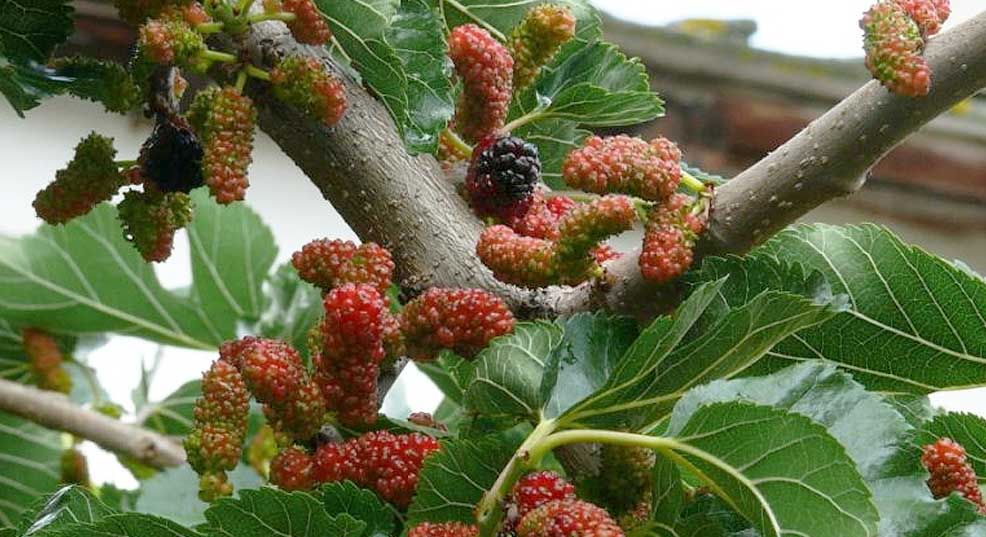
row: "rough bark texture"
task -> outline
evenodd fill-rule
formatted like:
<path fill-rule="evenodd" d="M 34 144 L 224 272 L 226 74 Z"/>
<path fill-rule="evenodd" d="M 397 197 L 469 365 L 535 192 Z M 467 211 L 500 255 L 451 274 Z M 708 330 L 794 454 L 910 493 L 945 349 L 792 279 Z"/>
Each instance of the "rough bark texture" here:
<path fill-rule="evenodd" d="M 78 407 L 61 394 L 44 391 L 0 378 L 0 409 L 55 430 L 65 431 L 81 438 L 90 440 L 110 451 L 130 456 L 142 463 L 158 468 L 178 466 L 185 461 L 184 451 L 178 444 L 163 436 Z"/>
<path fill-rule="evenodd" d="M 476 257 L 473 248 L 481 227 L 431 156 L 407 156 L 385 107 L 347 77 L 348 113 L 334 128 L 324 128 L 264 94 L 255 95 L 261 110 L 260 125 L 305 172 L 363 240 L 379 242 L 393 251 L 402 285 L 413 292 L 431 285 L 480 287 L 501 294 L 521 316 L 556 315 L 605 307 L 613 311 L 647 319 L 674 302 L 675 292 L 653 286 L 640 276 L 635 252 L 609 264 L 603 281 L 572 288 L 551 288 L 530 292 L 497 282 Z M 926 52 L 936 79 L 930 96 L 917 99 L 894 96 L 875 82 L 869 82 L 782 147 L 716 191 L 709 231 L 700 247 L 701 254 L 743 253 L 824 201 L 852 193 L 862 186 L 867 171 L 900 141 L 945 110 L 986 86 L 986 19 L 986 12 L 931 41 Z M 257 24 L 248 44 L 255 58 L 267 62 L 289 53 L 313 54 L 338 73 L 328 52 L 297 45 L 279 23 Z"/>

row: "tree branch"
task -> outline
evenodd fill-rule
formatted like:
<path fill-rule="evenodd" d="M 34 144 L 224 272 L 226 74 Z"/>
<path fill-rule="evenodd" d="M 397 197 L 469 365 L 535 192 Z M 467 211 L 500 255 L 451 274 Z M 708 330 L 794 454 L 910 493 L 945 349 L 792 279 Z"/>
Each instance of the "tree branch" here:
<path fill-rule="evenodd" d="M 0 409 L 54 430 L 65 431 L 84 439 L 90 440 L 110 451 L 129 456 L 144 464 L 158 468 L 174 467 L 185 463 L 184 449 L 166 437 L 113 419 L 98 413 L 85 410 L 75 405 L 62 394 L 42 390 L 0 378 Z"/>
<path fill-rule="evenodd" d="M 255 94 L 260 110 L 260 126 L 296 162 L 362 239 L 381 243 L 394 253 L 402 286 L 415 291 L 433 285 L 483 288 L 499 294 L 522 316 L 550 316 L 605 307 L 611 311 L 647 318 L 674 302 L 673 291 L 656 287 L 641 278 L 635 252 L 609 264 L 603 281 L 572 288 L 551 288 L 531 292 L 497 282 L 477 258 L 473 249 L 481 227 L 431 156 L 410 157 L 403 149 L 399 135 L 384 106 L 345 75 L 349 111 L 334 128 L 325 128 L 263 92 Z M 925 53 L 936 77 L 931 95 L 916 99 L 894 96 L 872 80 L 770 155 L 716 191 L 709 229 L 699 248 L 700 254 L 743 253 L 823 202 L 853 193 L 862 186 L 867 171 L 895 145 L 939 114 L 986 86 L 986 12 L 931 41 Z M 269 63 L 287 54 L 300 53 L 314 56 L 339 74 L 328 51 L 299 46 L 279 23 L 255 24 L 248 46 L 255 59 Z"/>

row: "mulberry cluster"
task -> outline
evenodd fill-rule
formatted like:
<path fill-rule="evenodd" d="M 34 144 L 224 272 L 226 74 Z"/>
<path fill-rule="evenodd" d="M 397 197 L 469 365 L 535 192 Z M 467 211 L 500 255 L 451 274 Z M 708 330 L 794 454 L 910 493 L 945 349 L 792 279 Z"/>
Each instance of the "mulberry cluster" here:
<path fill-rule="evenodd" d="M 372 489 L 383 499 L 401 508 L 405 508 L 410 504 L 417 486 L 419 474 L 425 458 L 441 447 L 435 439 L 418 433 L 396 434 L 385 431 L 375 431 L 340 444 L 331 443 L 320 445 L 312 456 L 296 448 L 289 448 L 281 452 L 271 463 L 271 481 L 277 485 L 291 490 L 309 489 L 319 484 L 338 481 L 349 480 L 360 486 Z"/>
<path fill-rule="evenodd" d="M 862 18 L 860 25 L 864 32 L 864 49 L 866 53 L 865 63 L 872 75 L 891 91 L 898 94 L 913 97 L 926 95 L 930 91 L 931 79 L 931 72 L 927 63 L 921 55 L 925 42 L 922 30 L 901 4 L 893 0 L 882 0 L 873 6 Z"/>
<path fill-rule="evenodd" d="M 441 349 L 449 349 L 466 358 L 472 358 L 494 338 L 512 332 L 515 322 L 514 317 L 501 298 L 488 292 L 476 289 L 458 289 L 430 288 L 405 306 L 401 314 L 401 327 L 408 353 L 413 360 L 431 361 Z"/>
<path fill-rule="evenodd" d="M 386 249 L 372 242 L 357 246 L 350 241 L 319 239 L 310 242 L 292 255 L 292 263 L 301 278 L 326 292 L 335 287 L 349 283 L 361 283 L 371 285 L 382 295 L 386 294 L 391 284 L 394 267 L 394 263 L 390 254 Z"/>
<path fill-rule="evenodd" d="M 622 135 L 607 137 L 591 136 L 580 149 L 570 152 L 563 165 L 563 177 L 567 184 L 575 188 L 600 194 L 620 192 L 652 201 L 660 201 L 668 198 L 678 187 L 681 179 L 680 152 L 674 143 L 660 137 L 648 143 L 640 138 Z"/>
<path fill-rule="evenodd" d="M 345 92 L 342 83 L 334 77 L 314 58 L 298 56 L 290 56 L 279 63 L 270 73 L 271 83 L 274 94 L 279 100 L 296 107 L 316 118 L 327 126 L 332 126 L 342 118 L 346 108 Z"/>
<path fill-rule="evenodd" d="M 513 83 L 515 91 L 519 91 L 527 87 L 536 79 L 542 67 L 550 61 L 565 43 L 569 41 L 575 34 L 576 21 L 570 10 L 562 6 L 551 4 L 541 4 L 529 10 L 522 22 L 514 28 L 509 39 L 510 51 L 514 60 Z"/>
<path fill-rule="evenodd" d="M 295 15 L 294 20 L 288 21 L 287 25 L 295 39 L 300 43 L 311 45 L 324 45 L 331 39 L 332 33 L 317 7 L 312 0 L 265 0 L 264 5 L 266 12 L 287 12 Z"/>
<path fill-rule="evenodd" d="M 706 225 L 705 217 L 691 214 L 687 204 L 689 200 L 688 195 L 676 194 L 670 198 L 666 204 L 653 210 L 646 224 L 643 244 L 638 261 L 643 277 L 658 284 L 667 283 L 683 274 L 692 265 L 694 244 Z"/>
<path fill-rule="evenodd" d="M 535 188 L 540 180 L 541 164 L 537 147 L 519 138 L 510 136 L 498 138 L 491 136 L 483 140 L 474 150 L 474 156 L 465 179 L 465 187 L 470 204 L 480 217 L 495 217 L 502 221 L 513 220 L 528 212 Z"/>
<path fill-rule="evenodd" d="M 33 328 L 24 328 L 21 334 L 24 349 L 29 361 L 32 373 L 39 389 L 67 393 L 71 392 L 72 382 L 67 372 L 63 367 L 63 355 L 54 338 L 48 333 L 42 330 Z"/>
<path fill-rule="evenodd" d="M 604 509 L 587 502 L 576 500 L 556 500 L 545 504 L 532 511 L 522 518 L 517 528 L 517 537 L 624 537 L 623 531 Z"/>
<path fill-rule="evenodd" d="M 249 407 L 249 394 L 244 380 L 234 364 L 221 359 L 214 362 L 209 370 L 204 374 L 202 382 L 202 395 L 195 403 L 193 431 L 185 438 L 184 446 L 189 463 L 200 476 L 200 496 L 205 502 L 232 493 L 232 486 L 228 482 L 225 472 L 234 469 L 239 461 L 246 432 Z"/>
<path fill-rule="evenodd" d="M 934 498 L 942 498 L 956 491 L 969 501 L 976 505 L 980 512 L 986 515 L 986 502 L 984 502 L 975 471 L 967 460 L 965 448 L 948 438 L 940 438 L 935 443 L 924 446 L 921 461 L 930 474 L 927 484 Z"/>
<path fill-rule="evenodd" d="M 410 529 L 407 534 L 407 537 L 478 537 L 478 528 L 474 525 L 470 525 L 459 522 L 452 522 L 434 523 L 424 522 Z"/>
<path fill-rule="evenodd" d="M 221 359 L 235 365 L 239 370 L 249 390 L 259 402 L 264 404 L 264 414 L 275 431 L 280 443 L 287 444 L 294 440 L 305 441 L 313 437 L 322 425 L 325 412 L 325 405 L 318 385 L 308 374 L 298 353 L 286 343 L 277 340 L 248 337 L 235 342 L 225 344 L 221 350 Z"/>
<path fill-rule="evenodd" d="M 378 404 L 377 385 L 380 365 L 387 353 L 384 344 L 385 321 L 389 315 L 383 296 L 371 285 L 349 283 L 331 290 L 324 298 L 324 317 L 320 326 L 322 343 L 319 355 L 314 358 L 316 369 L 316 379 L 328 408 L 336 413 L 337 418 L 343 425 L 356 427 L 371 425 L 376 421 Z"/>
<path fill-rule="evenodd" d="M 508 50 L 485 30 L 474 24 L 466 24 L 453 29 L 448 39 L 448 50 L 456 71 L 463 84 L 463 91 L 458 104 L 453 122 L 457 131 L 469 142 L 476 143 L 504 126 L 513 88 L 512 77 L 514 62 Z"/>
<path fill-rule="evenodd" d="M 124 199 L 117 205 L 118 217 L 122 224 L 124 236 L 128 241 L 132 242 L 145 260 L 151 262 L 160 262 L 166 260 L 171 254 L 175 233 L 189 223 L 192 218 L 192 202 L 190 196 L 183 192 L 162 192 L 153 185 L 145 182 L 144 191 L 129 191 L 124 194 Z"/>
<path fill-rule="evenodd" d="M 226 204 L 243 199 L 248 186 L 247 169 L 250 164 L 256 118 L 256 110 L 250 98 L 243 95 L 233 87 L 211 88 L 198 92 L 189 112 L 189 119 L 204 148 L 203 165 L 204 180 L 218 203 Z"/>
<path fill-rule="evenodd" d="M 506 515 L 505 526 L 511 533 L 515 530 L 518 523 L 529 513 L 544 505 L 553 501 L 572 501 L 577 500 L 574 486 L 559 475 L 550 471 L 540 471 L 525 475 L 518 480 L 506 501 Z"/>
<path fill-rule="evenodd" d="M 126 182 L 114 161 L 116 151 L 113 146 L 113 139 L 92 132 L 76 146 L 74 157 L 65 168 L 57 171 L 55 180 L 38 193 L 33 203 L 37 215 L 49 224 L 62 224 L 76 217 L 86 214 L 98 203 L 109 200 Z"/>
<path fill-rule="evenodd" d="M 185 119 L 179 116 L 168 116 L 158 115 L 152 135 L 142 145 L 138 161 L 142 177 L 152 182 L 156 188 L 162 192 L 182 192 L 187 193 L 203 184 L 202 171 L 203 148 Z"/>
<path fill-rule="evenodd" d="M 192 28 L 180 14 L 168 13 L 159 18 L 149 20 L 140 27 L 138 38 L 138 49 L 143 57 L 152 62 L 161 65 L 186 64 L 197 65 L 199 57 L 206 49 L 205 43 L 202 36 Z"/>

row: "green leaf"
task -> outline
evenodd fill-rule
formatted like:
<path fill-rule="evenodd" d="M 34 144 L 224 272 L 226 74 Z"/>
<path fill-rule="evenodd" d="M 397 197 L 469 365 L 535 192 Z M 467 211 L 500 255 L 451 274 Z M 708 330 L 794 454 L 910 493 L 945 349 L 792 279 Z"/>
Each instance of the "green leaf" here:
<path fill-rule="evenodd" d="M 302 281 L 290 263 L 284 263 L 268 279 L 269 299 L 268 308 L 262 315 L 255 331 L 264 337 L 280 339 L 288 342 L 304 356 L 308 355 L 308 331 L 319 322 L 324 312 L 322 302 L 321 292 L 311 284 Z"/>
<path fill-rule="evenodd" d="M 651 503 L 651 510 L 650 519 L 661 524 L 672 525 L 677 519 L 685 503 L 685 499 L 681 474 L 674 462 L 658 452 L 655 458 L 655 464 L 652 470 L 653 480 L 653 497 Z"/>
<path fill-rule="evenodd" d="M 241 204 L 224 208 L 196 192 L 196 216 L 190 227 L 193 272 L 196 276 L 191 295 L 164 290 L 152 269 L 124 238 L 113 206 L 102 203 L 90 213 L 61 226 L 42 226 L 36 234 L 18 239 L 0 236 L 0 280 L 11 285 L 0 301 L 0 315 L 14 322 L 43 328 L 52 332 L 74 334 L 117 332 L 167 344 L 209 350 L 235 336 L 237 318 L 244 314 L 248 320 L 257 316 L 263 304 L 260 288 L 276 251 L 270 232 L 248 208 Z"/>
<path fill-rule="evenodd" d="M 699 408 L 680 429 L 670 429 L 670 435 L 684 446 L 672 447 L 693 474 L 700 476 L 717 494 L 751 522 L 764 537 L 788 534 L 815 537 L 831 536 L 835 537 L 870 536 L 876 533 L 878 514 L 871 500 L 871 494 L 844 448 L 820 425 L 803 416 L 768 407 L 733 402 L 713 404 Z"/>
<path fill-rule="evenodd" d="M 125 513 L 107 516 L 98 521 L 91 524 L 75 524 L 53 532 L 43 532 L 37 537 L 183 537 L 203 537 L 199 533 L 184 527 L 170 520 L 156 516 L 139 513 Z"/>
<path fill-rule="evenodd" d="M 881 537 L 969 537 L 986 535 L 986 519 L 979 515 L 974 505 L 957 494 L 938 500 L 933 500 L 925 482 L 926 476 L 907 476 L 880 480 L 870 484 L 874 494 L 874 501 L 881 515 L 878 534 Z"/>
<path fill-rule="evenodd" d="M 441 450 L 431 455 L 426 459 L 421 471 L 415 498 L 408 511 L 407 528 L 425 521 L 437 522 L 456 521 L 475 524 L 474 508 L 482 496 L 495 482 L 501 470 L 505 467 L 522 440 L 507 436 L 488 436 L 486 441 L 476 442 L 467 440 L 443 441 Z"/>
<path fill-rule="evenodd" d="M 201 380 L 193 380 L 182 385 L 175 391 L 159 402 L 150 404 L 146 407 L 139 410 L 140 423 L 141 427 L 167 435 L 178 436 L 186 435 L 191 432 L 195 401 L 201 394 Z"/>
<path fill-rule="evenodd" d="M 3 469 L 0 473 L 0 526 L 13 526 L 25 510 L 30 507 L 41 497 L 55 490 L 60 478 L 59 460 L 62 450 L 59 433 L 6 413 L 0 412 L 0 465 Z"/>
<path fill-rule="evenodd" d="M 762 291 L 741 304 L 732 300 L 745 285 L 731 284 L 735 277 L 731 276 L 699 286 L 677 312 L 672 322 L 657 320 L 633 345 L 605 387 L 569 411 L 561 420 L 569 426 L 575 424 L 600 427 L 630 426 L 636 430 L 650 430 L 665 418 L 681 395 L 691 388 L 717 379 L 734 377 L 753 365 L 778 342 L 801 329 L 831 317 L 835 312 L 830 306 L 833 298 L 827 295 L 811 298 L 781 290 Z M 791 288 L 796 292 L 805 288 L 804 283 L 792 282 Z"/>
<path fill-rule="evenodd" d="M 623 356 L 636 337 L 638 332 L 636 320 L 630 318 L 613 316 L 605 313 L 581 313 L 557 322 L 563 329 L 563 340 L 549 356 L 541 386 L 541 399 L 544 403 L 543 417 L 554 418 L 560 415 L 573 405 L 595 392 L 606 383 L 617 363 Z"/>
<path fill-rule="evenodd" d="M 888 230 L 875 225 L 839 226 L 820 225 L 798 226 L 781 233 L 754 252 L 754 256 L 796 260 L 823 273 L 835 292 L 848 295 L 851 308 L 824 323 L 798 333 L 774 348 L 754 371 L 758 373 L 780 369 L 798 360 L 825 359 L 838 363 L 868 388 L 888 392 L 923 394 L 939 390 L 986 385 L 986 284 L 949 263 L 901 241 Z"/>
<path fill-rule="evenodd" d="M 365 530 L 360 534 L 364 537 L 388 537 L 395 532 L 395 524 L 393 512 L 383 504 L 374 492 L 360 488 L 350 481 L 337 483 L 331 483 L 325 486 L 321 490 L 323 502 L 326 512 L 332 516 L 344 514 L 350 516 L 354 519 L 365 523 Z"/>
<path fill-rule="evenodd" d="M 465 396 L 465 406 L 473 411 L 488 416 L 523 416 L 538 421 L 542 404 L 540 388 L 544 368 L 550 354 L 562 341 L 562 330 L 555 324 L 543 321 L 517 323 L 512 334 L 495 339 L 476 357 L 474 374 Z"/>
<path fill-rule="evenodd" d="M 14 63 L 4 56 L 2 42 L 0 42 L 0 90 L 19 117 L 24 117 L 23 112 L 39 106 L 42 99 L 61 92 L 63 84 L 42 75 L 43 69 L 36 65 L 25 65 Z"/>
<path fill-rule="evenodd" d="M 140 495 L 140 489 L 122 489 L 113 484 L 105 483 L 99 486 L 98 491 L 99 500 L 112 509 L 119 512 L 132 511 L 136 510 L 136 502 Z"/>
<path fill-rule="evenodd" d="M 408 111 L 408 77 L 401 59 L 394 48 L 385 40 L 388 29 L 400 5 L 400 0 L 373 0 L 340 2 L 335 0 L 315 0 L 316 4 L 327 20 L 335 39 L 362 77 L 364 83 L 376 93 L 402 132 L 409 120 Z"/>
<path fill-rule="evenodd" d="M 796 365 L 765 377 L 746 378 L 713 382 L 689 391 L 676 405 L 671 417 L 670 430 L 679 430 L 701 406 L 716 402 L 743 401 L 772 406 L 805 416 L 826 427 L 829 433 L 844 446 L 862 475 L 868 479 L 876 478 L 885 464 L 896 454 L 900 440 L 913 429 L 898 412 L 878 395 L 865 391 L 865 388 L 833 365 L 815 361 Z"/>
<path fill-rule="evenodd" d="M 402 62 L 407 78 L 407 98 L 406 119 L 402 129 L 406 147 L 413 153 L 423 152 L 434 153 L 438 144 L 438 135 L 446 126 L 454 111 L 453 88 L 451 81 L 452 66 L 448 57 L 443 24 L 436 9 L 431 8 L 426 0 L 403 0 L 386 34 L 386 39 Z"/>
<path fill-rule="evenodd" d="M 73 9 L 69 3 L 64 0 L 0 0 L 0 46 L 7 57 L 18 63 L 34 62 L 45 63 L 56 46 L 64 42 L 72 31 L 72 19 Z"/>
<path fill-rule="evenodd" d="M 594 42 L 583 47 L 566 58 L 558 65 L 542 75 L 532 89 L 525 91 L 510 117 L 514 118 L 536 113 L 537 121 L 562 119 L 584 126 L 599 127 L 629 125 L 649 121 L 664 114 L 663 101 L 650 89 L 646 68 L 639 59 L 629 59 L 614 45 L 603 42 Z"/>
<path fill-rule="evenodd" d="M 320 535 L 358 536 L 362 531 L 362 526 L 356 532 L 352 518 L 345 515 L 331 517 L 316 498 L 309 494 L 301 492 L 287 492 L 266 487 L 258 490 L 241 490 L 239 499 L 224 498 L 215 502 L 207 509 L 205 514 L 212 532 L 218 535 L 233 537 L 266 537 L 273 535 L 288 537 L 306 537 Z"/>
<path fill-rule="evenodd" d="M 31 535 L 53 531 L 72 524 L 96 522 L 117 512 L 95 498 L 86 488 L 75 485 L 63 487 L 45 498 L 38 509 L 29 516 L 22 519 L 18 526 L 21 532 Z"/>
<path fill-rule="evenodd" d="M 447 398 L 458 405 L 463 403 L 466 391 L 472 378 L 474 369 L 473 363 L 449 351 L 442 351 L 436 359 L 430 362 L 416 363 L 416 367 L 432 380 Z"/>
<path fill-rule="evenodd" d="M 205 522 L 209 504 L 198 499 L 199 477 L 187 464 L 159 472 L 152 477 L 141 482 L 141 493 L 137 500 L 136 511 L 156 514 L 186 525 L 192 526 Z M 229 473 L 229 478 L 234 487 L 235 494 L 239 495 L 262 485 L 263 481 L 251 467 L 242 464 Z"/>

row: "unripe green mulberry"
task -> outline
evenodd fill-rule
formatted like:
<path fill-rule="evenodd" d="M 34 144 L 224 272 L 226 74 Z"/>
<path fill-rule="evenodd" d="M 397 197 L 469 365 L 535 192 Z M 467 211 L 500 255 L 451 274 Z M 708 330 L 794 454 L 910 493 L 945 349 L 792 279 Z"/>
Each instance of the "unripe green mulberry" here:
<path fill-rule="evenodd" d="M 599 194 L 622 193 L 639 197 L 651 201 L 663 201 L 676 191 L 681 180 L 680 152 L 674 143 L 664 138 L 657 138 L 649 142 L 637 137 L 617 135 L 605 137 L 594 136 L 587 139 L 581 147 L 569 153 L 563 165 L 563 176 L 566 183 L 574 188 Z"/>
<path fill-rule="evenodd" d="M 602 503 L 608 507 L 611 513 L 622 519 L 626 515 L 627 522 L 639 519 L 641 506 L 649 507 L 653 486 L 653 470 L 656 460 L 656 455 L 652 450 L 640 447 L 628 447 L 609 445 L 603 445 L 601 452 L 601 465 L 599 475 L 600 485 L 599 489 L 602 499 Z"/>
<path fill-rule="evenodd" d="M 504 126 L 513 89 L 512 81 L 514 62 L 508 50 L 485 30 L 474 24 L 464 24 L 453 29 L 448 40 L 448 53 L 463 84 L 463 88 L 453 121 L 455 129 L 469 142 L 476 143 Z"/>
<path fill-rule="evenodd" d="M 343 83 L 333 76 L 315 58 L 300 56 L 290 56 L 279 63 L 271 72 L 271 85 L 275 96 L 282 101 L 296 107 L 315 118 L 327 126 L 332 126 L 342 118 L 346 108 L 346 99 Z"/>
<path fill-rule="evenodd" d="M 76 79 L 77 83 L 69 86 L 68 91 L 78 97 L 101 102 L 109 112 L 125 113 L 137 106 L 141 98 L 140 92 L 132 76 L 123 65 L 115 62 L 95 59 L 83 56 L 55 59 L 50 63 L 56 75 Z"/>
<path fill-rule="evenodd" d="M 483 264 L 490 269 L 498 280 L 518 286 L 534 288 L 543 287 L 559 283 L 559 276 L 555 252 L 555 243 L 549 240 L 523 236 L 503 224 L 485 228 L 477 243 L 476 252 Z"/>
<path fill-rule="evenodd" d="M 117 207 L 125 238 L 132 242 L 145 260 L 160 262 L 166 260 L 171 254 L 175 233 L 189 223 L 192 218 L 192 201 L 188 194 L 181 192 L 161 192 L 149 184 L 145 184 L 145 191 L 129 191 L 124 194 L 124 198 Z"/>
<path fill-rule="evenodd" d="M 524 19 L 514 28 L 509 40 L 509 48 L 514 60 L 513 80 L 514 90 L 518 92 L 528 86 L 538 75 L 542 67 L 550 61 L 565 43 L 574 36 L 576 21 L 570 10 L 563 6 L 551 4 L 541 4 L 529 10 Z"/>
<path fill-rule="evenodd" d="M 114 161 L 116 153 L 112 139 L 92 132 L 75 147 L 75 155 L 65 168 L 57 171 L 55 180 L 38 193 L 33 204 L 38 216 L 50 224 L 61 224 L 89 212 L 94 206 L 103 201 L 108 201 L 126 182 Z"/>
<path fill-rule="evenodd" d="M 207 49 L 202 35 L 197 32 L 180 16 L 170 16 L 149 20 L 140 27 L 138 38 L 138 49 L 142 56 L 155 63 L 162 65 L 168 65 L 181 64 L 196 67 L 200 66 L 199 55 Z"/>
<path fill-rule="evenodd" d="M 63 366 L 63 355 L 52 335 L 42 330 L 33 328 L 26 328 L 22 330 L 22 343 L 30 364 L 31 370 L 39 388 L 43 390 L 55 391 L 68 394 L 71 390 L 72 380 Z"/>
<path fill-rule="evenodd" d="M 872 75 L 891 91 L 902 95 L 914 97 L 926 95 L 930 91 L 931 75 L 929 66 L 921 55 L 924 45 L 924 40 L 919 26 L 898 3 L 891 0 L 882 0 L 871 8 L 860 21 L 860 25 L 864 32 L 864 49 L 866 53 L 866 65 Z"/>
<path fill-rule="evenodd" d="M 210 88 L 199 92 L 189 111 L 189 119 L 204 148 L 203 165 L 204 179 L 216 201 L 224 205 L 243 199 L 248 186 L 247 171 L 250 164 L 257 113 L 251 99 L 232 87 Z"/>
<path fill-rule="evenodd" d="M 559 220 L 559 237 L 557 241 L 557 263 L 564 279 L 573 282 L 581 281 L 590 275 L 589 271 L 596 265 L 592 252 L 605 239 L 632 228 L 637 214 L 633 202 L 627 196 L 617 195 L 610 195 L 595 199 L 589 203 L 577 206 Z"/>
<path fill-rule="evenodd" d="M 81 452 L 75 448 L 64 449 L 60 458 L 60 482 L 66 484 L 73 484 L 85 487 L 91 486 L 87 460 Z"/>

